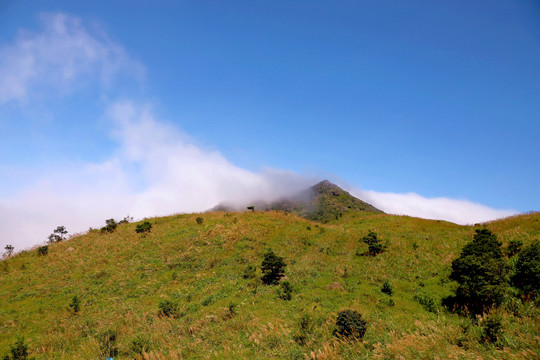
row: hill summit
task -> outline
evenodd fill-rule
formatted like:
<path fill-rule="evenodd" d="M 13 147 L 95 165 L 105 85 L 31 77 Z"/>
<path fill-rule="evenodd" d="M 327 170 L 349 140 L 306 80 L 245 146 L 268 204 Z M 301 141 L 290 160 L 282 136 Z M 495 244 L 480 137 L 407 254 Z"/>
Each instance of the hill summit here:
<path fill-rule="evenodd" d="M 341 188 L 327 180 L 324 180 L 294 195 L 282 198 L 272 202 L 259 201 L 255 201 L 250 204 L 255 210 L 280 210 L 289 213 L 293 213 L 305 218 L 311 220 L 323 223 L 340 218 L 345 212 L 361 212 L 384 213 L 372 205 L 357 198 Z M 211 209 L 211 211 L 237 211 L 245 208 L 245 206 L 240 208 L 224 204 L 220 204 Z"/>
<path fill-rule="evenodd" d="M 340 218 L 345 212 L 354 211 L 362 211 L 378 213 L 384 213 L 370 204 L 359 199 L 327 180 L 323 180 L 298 194 L 298 195 L 276 201 L 266 206 L 266 209 L 273 210 L 282 210 L 288 212 L 292 212 L 310 220 L 326 223 L 331 220 Z"/>

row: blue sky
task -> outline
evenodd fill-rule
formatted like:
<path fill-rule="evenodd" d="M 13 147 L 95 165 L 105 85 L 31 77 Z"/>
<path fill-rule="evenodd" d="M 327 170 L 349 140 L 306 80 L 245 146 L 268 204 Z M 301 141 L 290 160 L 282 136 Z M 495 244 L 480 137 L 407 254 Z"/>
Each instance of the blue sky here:
<path fill-rule="evenodd" d="M 540 5 L 534 1 L 409 1 L 269 1 L 159 1 L 48 1 L 7 1 L 0 2 L 0 160 L 0 211 L 9 230 L 0 235 L 0 245 L 20 235 L 20 247 L 40 243 L 57 224 L 79 231 L 127 213 L 140 217 L 187 211 L 201 211 L 218 202 L 284 194 L 327 177 L 388 212 L 468 223 L 539 209 L 540 60 Z M 13 224 L 35 223 L 21 236 Z"/>

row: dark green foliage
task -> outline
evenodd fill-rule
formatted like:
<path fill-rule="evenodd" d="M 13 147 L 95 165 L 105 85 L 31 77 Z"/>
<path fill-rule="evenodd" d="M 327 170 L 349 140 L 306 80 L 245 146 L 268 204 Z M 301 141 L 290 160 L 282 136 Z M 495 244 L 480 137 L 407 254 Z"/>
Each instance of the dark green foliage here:
<path fill-rule="evenodd" d="M 261 264 L 261 270 L 263 274 L 261 279 L 266 285 L 277 284 L 284 275 L 284 269 L 286 265 L 283 258 L 276 255 L 272 250 L 268 250 L 264 255 L 264 259 Z"/>
<path fill-rule="evenodd" d="M 65 228 L 65 226 L 58 226 L 53 232 L 53 234 L 50 234 L 48 238 L 49 243 L 59 242 L 65 240 L 65 236 L 68 232 Z"/>
<path fill-rule="evenodd" d="M 81 303 L 79 298 L 75 295 L 72 299 L 71 303 L 69 305 L 71 309 L 72 307 L 73 312 L 75 313 L 79 312 Z"/>
<path fill-rule="evenodd" d="M 105 232 L 112 233 L 117 228 L 118 224 L 113 218 L 106 220 L 106 226 L 103 227 L 99 230 L 103 233 Z"/>
<path fill-rule="evenodd" d="M 500 339 L 503 333 L 502 318 L 499 314 L 491 314 L 486 318 L 485 323 L 483 327 L 483 333 L 481 341 L 486 342 L 493 343 L 497 343 Z"/>
<path fill-rule="evenodd" d="M 511 240 L 508 244 L 506 250 L 506 252 L 507 256 L 511 257 L 519 253 L 523 245 L 523 241 L 518 239 L 519 240 Z"/>
<path fill-rule="evenodd" d="M 151 344 L 150 340 L 145 337 L 139 336 L 133 340 L 131 344 L 131 350 L 133 353 L 142 355 L 144 351 L 145 352 L 148 352 L 150 348 Z"/>
<path fill-rule="evenodd" d="M 152 225 L 150 222 L 146 221 L 142 223 L 137 225 L 136 228 L 136 233 L 148 233 L 151 231 Z"/>
<path fill-rule="evenodd" d="M 228 314 L 231 319 L 235 314 L 236 316 L 236 304 L 235 304 L 231 302 L 228 306 Z"/>
<path fill-rule="evenodd" d="M 292 298 L 292 294 L 293 290 L 292 285 L 287 281 L 285 281 L 280 284 L 281 286 L 281 291 L 279 295 L 281 299 L 286 300 L 291 300 Z"/>
<path fill-rule="evenodd" d="M 433 313 L 437 313 L 437 305 L 435 299 L 422 291 L 420 291 L 414 295 L 414 300 L 416 301 L 423 306 L 425 310 Z"/>
<path fill-rule="evenodd" d="M 159 315 L 164 316 L 170 317 L 174 317 L 174 318 L 178 317 L 178 305 L 177 303 L 170 300 L 162 300 L 159 304 Z"/>
<path fill-rule="evenodd" d="M 391 284 L 387 281 L 385 280 L 381 288 L 381 292 L 382 292 L 390 296 L 392 296 L 393 292 L 393 288 Z"/>
<path fill-rule="evenodd" d="M 368 254 L 372 256 L 374 256 L 383 252 L 385 248 L 385 247 L 382 243 L 382 241 L 377 238 L 377 234 L 375 232 L 371 231 L 360 240 L 368 245 Z"/>
<path fill-rule="evenodd" d="M 7 245 L 3 248 L 6 250 L 4 254 L 4 256 L 9 257 L 11 256 L 14 250 L 14 247 L 11 245 Z"/>
<path fill-rule="evenodd" d="M 28 347 L 25 343 L 24 338 L 20 337 L 15 343 L 15 344 L 10 347 L 9 353 L 4 356 L 2 360 L 24 360 L 35 359 L 33 358 L 29 358 L 28 355 Z"/>
<path fill-rule="evenodd" d="M 43 256 L 48 254 L 48 246 L 45 245 L 45 246 L 38 247 L 37 252 L 39 256 Z"/>
<path fill-rule="evenodd" d="M 334 335 L 343 337 L 354 338 L 359 339 L 363 337 L 366 331 L 366 321 L 362 319 L 360 314 L 356 311 L 352 310 L 343 310 L 338 313 Z"/>
<path fill-rule="evenodd" d="M 253 213 L 255 209 L 255 207 L 254 206 L 248 206 L 247 209 L 252 211 Z"/>
<path fill-rule="evenodd" d="M 197 217 L 196 220 L 197 224 L 203 224 L 203 220 L 204 221 L 202 217 Z"/>
<path fill-rule="evenodd" d="M 118 355 L 119 351 L 116 345 L 117 339 L 117 331 L 109 329 L 99 335 L 98 339 L 100 344 L 100 349 L 102 356 L 112 358 Z"/>
<path fill-rule="evenodd" d="M 246 279 L 250 279 L 255 278 L 256 274 L 256 267 L 252 265 L 247 265 L 245 269 L 244 268 L 243 278 Z"/>
<path fill-rule="evenodd" d="M 521 291 L 525 295 L 530 298 L 534 298 L 538 295 L 540 288 L 540 242 L 536 239 L 532 244 L 525 248 L 519 253 L 515 268 L 515 272 L 511 279 L 513 285 Z"/>
<path fill-rule="evenodd" d="M 498 241 L 496 235 L 487 229 L 477 229 L 472 242 L 465 245 L 460 256 L 452 262 L 452 272 L 449 278 L 458 282 L 458 287 L 454 296 L 444 300 L 446 306 L 454 310 L 476 314 L 481 314 L 491 307 L 500 305 L 507 290 L 508 272 L 508 266 L 501 250 L 502 243 Z"/>

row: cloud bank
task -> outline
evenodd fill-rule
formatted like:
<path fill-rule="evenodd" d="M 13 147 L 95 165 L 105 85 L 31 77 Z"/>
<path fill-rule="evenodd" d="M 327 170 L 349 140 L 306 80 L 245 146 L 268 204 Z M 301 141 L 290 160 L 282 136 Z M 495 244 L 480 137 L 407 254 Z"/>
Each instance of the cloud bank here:
<path fill-rule="evenodd" d="M 111 132 L 103 135 L 113 137 L 117 148 L 103 161 L 92 163 L 57 164 L 38 173 L 30 185 L 21 187 L 13 194 L 0 196 L 0 246 L 11 244 L 18 250 L 42 243 L 57 225 L 65 225 L 71 233 L 83 231 L 91 227 L 103 227 L 105 219 L 113 217 L 119 219 L 128 214 L 139 218 L 183 212 L 204 211 L 222 202 L 246 203 L 255 199 L 270 200 L 300 191 L 316 182 L 318 178 L 275 169 L 252 171 L 236 166 L 216 150 L 206 148 L 174 125 L 159 118 L 150 103 L 141 103 L 131 100 L 120 100 L 103 105 L 104 120 Z M 32 96 L 59 91 L 64 98 L 97 77 L 100 84 L 110 84 L 121 73 L 142 76 L 144 69 L 137 61 L 131 60 L 121 46 L 111 41 L 103 31 L 97 28 L 91 33 L 78 18 L 63 14 L 43 15 L 43 31 L 38 33 L 22 32 L 14 43 L 0 48 L 0 105 L 15 101 L 23 106 L 31 106 Z M 387 212 L 467 223 L 489 220 L 512 214 L 508 211 L 500 211 L 466 201 L 447 199 L 427 199 L 415 194 L 395 194 L 356 190 L 353 194 Z"/>
<path fill-rule="evenodd" d="M 390 214 L 402 215 L 406 215 L 428 219 L 433 219 L 444 220 L 464 225 L 478 223 L 510 216 L 516 214 L 516 211 L 510 210 L 500 210 L 491 208 L 480 204 L 465 200 L 451 199 L 442 197 L 432 198 L 427 198 L 414 193 L 386 193 L 371 191 L 360 190 L 356 189 L 351 191 L 353 195 L 361 199 Z"/>

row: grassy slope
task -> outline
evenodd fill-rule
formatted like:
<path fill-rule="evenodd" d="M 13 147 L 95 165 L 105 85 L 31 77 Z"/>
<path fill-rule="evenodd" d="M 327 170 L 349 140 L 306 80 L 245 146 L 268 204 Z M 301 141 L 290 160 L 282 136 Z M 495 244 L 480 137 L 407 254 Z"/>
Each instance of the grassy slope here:
<path fill-rule="evenodd" d="M 118 359 L 142 358 L 131 351 L 131 341 L 140 338 L 152 345 L 147 359 L 232 359 L 237 358 L 278 359 L 308 358 L 319 359 L 397 358 L 415 359 L 456 358 L 534 359 L 540 356 L 540 315 L 532 305 L 521 305 L 519 317 L 503 312 L 506 348 L 501 349 L 477 342 L 481 334 L 481 326 L 438 308 L 438 314 L 427 311 L 413 299 L 418 291 L 439 299 L 451 293 L 454 284 L 447 282 L 451 261 L 458 256 L 462 246 L 472 238 L 475 229 L 445 222 L 367 213 L 346 213 L 340 220 L 320 225 L 296 216 L 279 212 L 231 213 L 216 212 L 149 219 L 153 224 L 153 232 L 144 238 L 134 232 L 135 224 L 122 225 L 112 234 L 103 235 L 96 231 L 50 246 L 48 255 L 38 257 L 35 250 L 20 254 L 0 263 L 0 357 L 20 335 L 24 335 L 36 359 L 100 359 L 100 335 L 109 329 L 117 332 Z M 276 286 L 265 286 L 257 279 L 243 279 L 242 274 L 248 264 L 259 266 L 266 248 L 271 248 L 287 262 L 286 274 L 295 289 L 292 301 L 279 300 Z M 519 238 L 527 243 L 540 236 L 540 212 L 487 224 L 504 243 Z M 337 312 L 349 308 L 358 310 L 369 323 L 363 342 L 338 341 L 332 334 Z M 377 257 L 357 256 L 368 248 L 357 241 L 371 229 L 389 244 L 388 251 Z M 179 302 L 183 316 L 175 319 L 158 316 L 158 304 L 163 298 Z M 305 345 L 299 345 L 293 339 L 299 332 L 299 319 L 308 313 L 314 325 Z M 75 294 L 82 299 L 81 312 L 75 316 L 67 306 Z M 387 279 L 395 288 L 393 297 L 381 293 L 380 286 Z M 228 305 L 236 304 L 236 315 L 229 317 Z M 327 289 L 333 282 L 339 282 L 344 289 Z M 202 226 L 195 223 L 198 216 L 205 218 Z"/>

